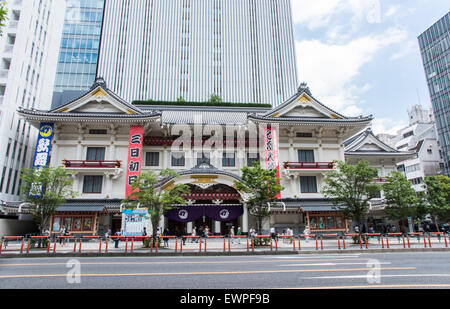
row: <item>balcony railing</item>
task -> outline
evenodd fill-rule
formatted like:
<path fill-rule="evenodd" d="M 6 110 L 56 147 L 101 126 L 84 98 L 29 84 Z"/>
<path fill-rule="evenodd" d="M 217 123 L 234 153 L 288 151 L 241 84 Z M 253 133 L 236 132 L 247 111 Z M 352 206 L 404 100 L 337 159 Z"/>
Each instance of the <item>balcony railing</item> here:
<path fill-rule="evenodd" d="M 334 168 L 334 163 L 332 162 L 318 162 L 314 163 L 300 162 L 285 162 L 284 165 L 284 169 L 296 170 L 307 169 L 330 169 L 330 170 Z"/>
<path fill-rule="evenodd" d="M 183 196 L 184 199 L 189 200 L 189 199 L 194 200 L 218 200 L 216 199 L 223 200 L 239 200 L 240 198 L 240 194 L 236 193 L 192 193 L 187 195 Z"/>
<path fill-rule="evenodd" d="M 66 168 L 106 168 L 104 169 L 120 168 L 121 166 L 121 161 L 99 161 L 77 160 L 63 160 L 63 163 Z"/>

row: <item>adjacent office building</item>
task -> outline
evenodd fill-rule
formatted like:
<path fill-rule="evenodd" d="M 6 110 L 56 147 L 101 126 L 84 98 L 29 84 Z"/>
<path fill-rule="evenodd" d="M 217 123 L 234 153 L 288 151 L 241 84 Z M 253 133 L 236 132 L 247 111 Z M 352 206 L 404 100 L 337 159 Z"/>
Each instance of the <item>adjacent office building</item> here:
<path fill-rule="evenodd" d="M 439 145 L 436 123 L 433 116 L 433 112 L 432 108 L 428 109 L 424 109 L 421 105 L 415 105 L 408 111 L 409 121 L 409 125 L 397 132 L 397 135 L 391 137 L 389 142 L 394 148 L 400 151 L 415 153 L 415 156 L 401 162 L 397 162 L 397 169 L 404 174 L 407 179 L 409 180 L 416 191 L 421 191 L 425 190 L 424 185 L 424 177 L 442 174 L 443 168 L 442 157 Z M 387 139 L 390 137 L 383 136 Z"/>
<path fill-rule="evenodd" d="M 206 101 L 214 94 L 219 95 L 224 102 L 249 102 L 279 105 L 295 93 L 298 85 L 291 5 L 290 0 L 139 0 L 130 1 L 116 0 L 108 0 L 105 4 L 103 25 L 97 76 L 103 76 L 109 88 L 126 101 L 142 100 L 175 101 L 181 97 L 187 101 Z"/>
<path fill-rule="evenodd" d="M 0 151 L 0 197 L 2 204 L 19 200 L 21 182 L 20 175 L 22 168 L 29 168 L 34 151 L 34 147 L 37 135 L 37 131 L 24 121 L 20 119 L 16 112 L 19 107 L 31 109 L 49 109 L 51 101 L 55 77 L 57 60 L 65 9 L 65 2 L 52 0 L 14 0 L 7 3 L 8 14 L 0 41 L 0 143 L 2 147 Z"/>
<path fill-rule="evenodd" d="M 96 73 L 103 16 L 104 0 L 67 0 L 67 6 L 59 55 L 52 106 L 57 107 L 78 97 L 89 89 L 96 77 Z"/>
<path fill-rule="evenodd" d="M 436 124 L 445 168 L 445 173 L 450 176 L 450 11 L 441 19 L 422 34 L 418 38 L 431 99 L 436 120 Z"/>

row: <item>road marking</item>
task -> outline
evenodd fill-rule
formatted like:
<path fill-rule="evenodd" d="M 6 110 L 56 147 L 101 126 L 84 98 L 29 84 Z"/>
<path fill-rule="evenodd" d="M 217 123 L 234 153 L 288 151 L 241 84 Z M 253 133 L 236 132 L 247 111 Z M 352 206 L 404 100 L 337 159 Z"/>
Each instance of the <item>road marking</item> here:
<path fill-rule="evenodd" d="M 367 265 L 367 263 L 316 263 L 314 264 L 289 264 L 279 265 L 280 267 L 299 266 L 328 266 L 347 265 Z M 384 264 L 388 265 L 389 264 L 393 264 L 390 262 L 380 262 L 377 264 Z"/>
<path fill-rule="evenodd" d="M 381 275 L 379 276 L 383 278 L 396 277 L 450 277 L 450 274 L 407 274 L 405 275 Z M 368 276 L 364 275 L 362 276 L 336 276 L 316 277 L 307 277 L 303 279 L 356 279 L 361 278 L 365 279 Z"/>
<path fill-rule="evenodd" d="M 393 284 L 391 285 L 371 285 L 349 286 L 337 286 L 321 287 L 323 286 L 317 287 L 308 287 L 290 288 L 287 289 L 358 289 L 379 288 L 437 288 L 439 287 L 446 288 L 450 287 L 450 284 L 401 284 L 395 285 L 397 284 Z"/>
<path fill-rule="evenodd" d="M 266 260 L 259 260 L 253 261 L 241 260 L 236 261 L 192 261 L 170 262 L 81 262 L 80 265 L 157 265 L 166 264 L 170 265 L 181 264 L 230 264 L 243 263 L 241 264 L 250 263 L 256 263 L 281 262 L 278 260 L 272 260 L 274 261 Z M 0 264 L 0 267 L 6 267 L 29 266 L 51 266 L 66 265 L 66 263 L 29 263 L 25 264 Z M 304 260 L 300 260 L 297 259 L 293 260 L 286 260 L 282 262 L 315 262 L 319 259 Z M 354 260 L 357 261 L 365 259 L 322 259 L 322 261 L 350 261 Z"/>
<path fill-rule="evenodd" d="M 259 274 L 282 273 L 296 273 L 319 272 L 329 272 L 362 271 L 368 271 L 373 270 L 370 268 L 356 268 L 352 269 L 324 269 L 302 270 L 276 270 L 254 271 L 244 271 L 222 272 L 197 272 L 175 273 L 139 273 L 117 274 L 81 274 L 80 277 L 112 277 L 135 276 L 170 276 L 193 275 L 225 275 L 248 274 Z M 0 279 L 23 278 L 43 278 L 60 277 L 64 277 L 68 274 L 49 274 L 45 275 L 43 274 L 41 275 L 6 275 L 0 276 Z M 380 268 L 380 270 L 415 270 L 415 267 L 394 267 L 392 268 Z"/>

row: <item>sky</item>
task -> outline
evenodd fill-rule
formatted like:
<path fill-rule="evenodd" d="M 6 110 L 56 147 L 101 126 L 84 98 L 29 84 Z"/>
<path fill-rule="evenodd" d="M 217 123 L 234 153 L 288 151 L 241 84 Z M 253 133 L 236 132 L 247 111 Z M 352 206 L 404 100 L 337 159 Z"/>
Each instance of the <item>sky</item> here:
<path fill-rule="evenodd" d="M 446 14 L 450 9 L 450 1 L 446 0 L 291 0 L 292 4 L 299 82 L 306 82 L 315 98 L 324 104 L 347 116 L 371 115 L 375 117 L 372 127 L 375 134 L 387 133 L 393 134 L 408 125 L 408 109 L 419 103 L 425 108 L 429 108 L 431 103 L 417 38 L 421 34 Z"/>

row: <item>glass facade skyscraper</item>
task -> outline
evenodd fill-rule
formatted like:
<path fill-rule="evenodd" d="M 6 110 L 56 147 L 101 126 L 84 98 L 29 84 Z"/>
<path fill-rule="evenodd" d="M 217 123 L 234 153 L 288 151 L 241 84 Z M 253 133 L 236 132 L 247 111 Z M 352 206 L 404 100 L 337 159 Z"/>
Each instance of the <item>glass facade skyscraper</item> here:
<path fill-rule="evenodd" d="M 67 5 L 64 28 L 61 43 L 55 85 L 55 92 L 53 98 L 53 106 L 55 107 L 65 103 L 71 99 L 88 90 L 95 80 L 97 67 L 103 16 L 104 0 L 68 0 Z"/>
<path fill-rule="evenodd" d="M 450 11 L 441 19 L 422 34 L 418 38 L 428 85 L 434 112 L 445 169 L 445 173 L 450 176 Z"/>

